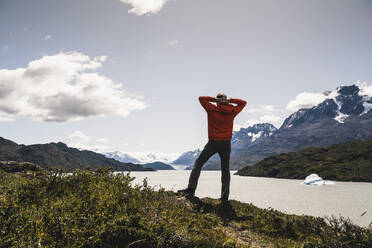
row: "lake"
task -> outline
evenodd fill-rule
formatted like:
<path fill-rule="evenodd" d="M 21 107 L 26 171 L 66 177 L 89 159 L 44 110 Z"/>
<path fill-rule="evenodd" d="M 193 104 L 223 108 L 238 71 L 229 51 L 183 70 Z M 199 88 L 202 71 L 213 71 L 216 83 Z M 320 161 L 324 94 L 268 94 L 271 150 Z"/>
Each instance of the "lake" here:
<path fill-rule="evenodd" d="M 251 177 L 246 177 L 234 175 L 235 171 L 231 171 L 231 178 L 230 199 L 248 203 L 252 203 L 256 206 L 263 208 L 270 207 L 291 214 L 303 215 L 302 214 L 322 217 L 334 215 L 348 217 L 356 224 L 363 226 L 368 226 L 372 221 L 372 183 L 340 182 L 335 182 L 335 185 L 316 186 L 312 185 L 302 185 L 302 180 L 282 179 Z M 135 177 L 134 184 L 142 183 L 144 178 L 148 178 L 149 185 L 155 186 L 157 190 L 160 186 L 168 190 L 176 191 L 187 186 L 190 171 L 176 170 L 174 171 L 138 172 L 131 172 L 131 175 Z M 219 198 L 221 189 L 220 176 L 220 171 L 202 171 L 196 193 L 196 196 L 201 197 Z"/>

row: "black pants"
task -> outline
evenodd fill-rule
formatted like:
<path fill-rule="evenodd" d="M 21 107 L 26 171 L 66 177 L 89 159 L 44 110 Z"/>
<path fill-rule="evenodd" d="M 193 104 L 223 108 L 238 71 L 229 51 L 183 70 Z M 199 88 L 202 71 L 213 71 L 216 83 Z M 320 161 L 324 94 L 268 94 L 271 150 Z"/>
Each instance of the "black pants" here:
<path fill-rule="evenodd" d="M 190 189 L 196 189 L 201 170 L 202 166 L 207 162 L 210 157 L 216 153 L 218 153 L 220 157 L 221 161 L 221 175 L 222 173 L 221 180 L 222 185 L 221 194 L 221 199 L 227 200 L 229 196 L 230 180 L 229 159 L 230 161 L 231 144 L 230 140 L 220 141 L 209 140 L 209 142 L 205 146 L 203 150 L 195 162 L 191 173 L 190 175 L 188 187 Z"/>

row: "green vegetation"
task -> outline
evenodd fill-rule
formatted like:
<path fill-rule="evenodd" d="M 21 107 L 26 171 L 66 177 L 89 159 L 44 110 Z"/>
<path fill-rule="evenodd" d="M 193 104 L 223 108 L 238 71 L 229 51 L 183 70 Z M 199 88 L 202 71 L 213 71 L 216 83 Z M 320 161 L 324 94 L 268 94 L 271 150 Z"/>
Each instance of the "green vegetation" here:
<path fill-rule="evenodd" d="M 321 177 L 328 180 L 349 181 L 353 181 L 372 182 L 372 141 L 353 141 L 336 145 L 326 148 L 308 148 L 296 152 L 284 153 L 266 158 L 253 166 L 243 168 L 237 172 L 238 175 L 245 176 L 255 176 L 281 178 L 298 179 L 303 179 L 312 173 L 316 173 Z"/>
<path fill-rule="evenodd" d="M 177 197 L 173 192 L 155 191 L 144 181 L 142 185 L 132 185 L 133 178 L 128 174 L 121 173 L 115 174 L 105 168 L 96 170 L 76 170 L 71 174 L 64 174 L 60 171 L 37 171 L 25 174 L 13 174 L 0 171 L 0 247 L 167 247 L 303 247 L 372 247 L 372 230 L 352 225 L 349 221 L 341 219 L 332 219 L 328 225 L 325 219 L 306 216 L 287 215 L 272 209 L 261 209 L 252 205 L 234 201 L 222 206 L 218 200 Z"/>
<path fill-rule="evenodd" d="M 55 143 L 28 145 L 19 145 L 12 141 L 0 137 L 0 161 L 7 161 L 28 162 L 36 164 L 43 168 L 57 168 L 71 171 L 75 169 L 90 168 L 99 168 L 104 167 L 108 168 L 111 167 L 118 171 L 151 171 L 154 169 L 148 168 L 143 168 L 140 164 L 125 163 L 106 157 L 102 154 L 86 150 L 81 150 L 69 147 L 65 144 L 60 142 Z"/>

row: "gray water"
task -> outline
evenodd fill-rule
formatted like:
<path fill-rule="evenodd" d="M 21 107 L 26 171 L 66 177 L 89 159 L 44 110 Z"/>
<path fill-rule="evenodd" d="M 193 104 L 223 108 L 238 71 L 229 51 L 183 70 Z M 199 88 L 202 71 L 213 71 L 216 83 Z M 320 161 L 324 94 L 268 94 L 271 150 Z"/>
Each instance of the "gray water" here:
<path fill-rule="evenodd" d="M 301 184 L 302 180 L 280 179 L 252 177 L 245 177 L 234 175 L 232 170 L 231 177 L 230 199 L 234 199 L 243 202 L 252 203 L 256 206 L 263 208 L 273 208 L 289 214 L 308 215 L 323 217 L 332 215 L 337 216 L 349 217 L 356 225 L 367 226 L 372 222 L 372 183 L 339 182 L 335 182 L 335 185 L 315 186 Z M 131 172 L 131 175 L 135 177 L 134 184 L 142 184 L 143 179 L 147 178 L 150 186 L 154 186 L 158 190 L 160 186 L 168 190 L 178 191 L 176 190 L 186 188 L 190 171 L 175 170 L 177 171 L 138 172 Z M 196 193 L 196 196 L 201 197 L 219 198 L 221 185 L 220 180 L 220 171 L 202 171 Z M 363 216 L 360 215 L 367 211 Z"/>

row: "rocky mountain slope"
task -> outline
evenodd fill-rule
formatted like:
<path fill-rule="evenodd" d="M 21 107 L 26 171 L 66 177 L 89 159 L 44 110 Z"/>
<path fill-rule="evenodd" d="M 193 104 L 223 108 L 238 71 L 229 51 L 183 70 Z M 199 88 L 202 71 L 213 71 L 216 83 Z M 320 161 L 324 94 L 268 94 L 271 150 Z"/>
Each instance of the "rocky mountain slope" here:
<path fill-rule="evenodd" d="M 180 155 L 172 164 L 177 165 L 192 165 L 197 157 L 200 155 L 201 151 L 201 149 L 195 149 L 197 150 L 189 151 L 185 152 Z"/>
<path fill-rule="evenodd" d="M 325 147 L 344 142 L 355 140 L 372 140 L 372 111 L 370 111 L 372 104 L 372 98 L 361 86 L 351 85 L 337 88 L 334 92 L 325 92 L 326 99 L 318 105 L 308 109 L 301 109 L 288 117 L 278 131 L 258 144 L 236 152 L 232 159 L 232 164 L 234 168 L 241 168 L 247 165 L 252 165 L 266 157 L 276 154 L 287 152 L 295 151 L 309 147 Z"/>
<path fill-rule="evenodd" d="M 232 156 L 236 150 L 254 145 L 259 143 L 268 137 L 274 134 L 278 130 L 272 124 L 268 123 L 262 123 L 260 124 L 256 124 L 252 126 L 246 128 L 242 128 L 238 131 L 234 131 L 231 142 L 232 152 Z M 172 164 L 178 165 L 179 164 L 184 165 L 188 165 L 192 166 L 194 162 L 199 155 L 202 149 L 196 149 L 196 150 L 183 153 L 180 157 L 175 160 Z M 214 155 L 209 161 L 218 161 L 219 159 L 218 155 Z M 211 165 L 207 164 L 206 169 Z"/>
<path fill-rule="evenodd" d="M 259 139 L 256 138 L 259 132 L 253 132 L 243 129 L 235 133 L 232 140 L 231 169 L 240 169 L 246 166 L 253 165 L 265 158 L 276 154 L 295 151 L 309 147 L 325 147 L 344 142 L 355 140 L 372 140 L 372 98 L 372 86 L 353 85 L 339 87 L 333 91 L 323 92 L 324 101 L 313 107 L 299 110 L 287 117 L 279 129 L 270 128 L 271 124 L 267 124 L 266 133 L 262 133 Z M 203 169 L 219 169 L 220 167 L 218 160 L 211 160 Z M 251 137 L 242 135 L 251 133 Z M 235 137 L 239 137 L 239 141 L 234 140 Z"/>
<path fill-rule="evenodd" d="M 0 137 L 0 161 L 7 161 L 30 162 L 45 168 L 47 167 L 60 168 L 70 170 L 88 167 L 92 168 L 105 167 L 112 167 L 116 170 L 129 170 L 133 171 L 144 170 L 152 170 L 150 169 L 144 168 L 140 165 L 131 163 L 123 163 L 113 159 L 107 158 L 104 155 L 90 151 L 85 150 L 81 151 L 77 149 L 68 147 L 66 144 L 60 142 L 58 143 L 54 143 L 30 145 L 19 145 L 16 143 Z"/>
<path fill-rule="evenodd" d="M 242 176 L 253 176 L 296 179 L 303 179 L 314 172 L 324 179 L 342 181 L 357 181 L 372 182 L 372 141 L 352 141 L 331 146 L 327 148 L 322 148 L 318 147 L 308 148 L 296 152 L 284 153 L 268 157 L 253 166 L 248 166 L 235 173 Z"/>

